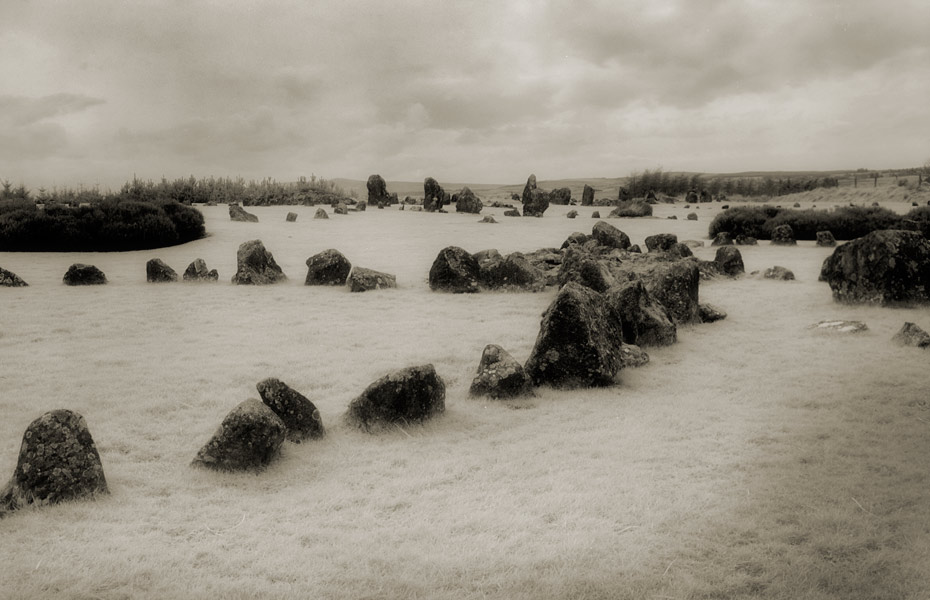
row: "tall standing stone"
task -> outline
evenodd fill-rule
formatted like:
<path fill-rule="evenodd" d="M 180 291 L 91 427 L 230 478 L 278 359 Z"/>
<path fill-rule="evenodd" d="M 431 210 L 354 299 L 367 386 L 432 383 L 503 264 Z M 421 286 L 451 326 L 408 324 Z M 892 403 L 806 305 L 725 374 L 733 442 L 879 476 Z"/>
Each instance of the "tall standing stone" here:
<path fill-rule="evenodd" d="M 277 283 L 286 280 L 287 278 L 275 261 L 273 255 L 266 250 L 261 240 L 251 240 L 241 244 L 237 252 L 237 271 L 232 280 L 232 284 L 245 284 L 260 285 Z"/>
<path fill-rule="evenodd" d="M 380 202 L 387 204 L 391 204 L 391 198 L 387 191 L 386 181 L 378 174 L 371 174 L 367 181 L 368 199 L 368 204 L 376 205 Z"/>
<path fill-rule="evenodd" d="M 423 207 L 426 212 L 434 212 L 442 208 L 444 202 L 445 192 L 440 184 L 433 177 L 427 177 L 424 181 L 424 196 Z"/>
<path fill-rule="evenodd" d="M 584 206 L 592 206 L 594 202 L 594 196 L 595 190 L 590 186 L 585 183 L 583 190 L 581 205 Z"/>

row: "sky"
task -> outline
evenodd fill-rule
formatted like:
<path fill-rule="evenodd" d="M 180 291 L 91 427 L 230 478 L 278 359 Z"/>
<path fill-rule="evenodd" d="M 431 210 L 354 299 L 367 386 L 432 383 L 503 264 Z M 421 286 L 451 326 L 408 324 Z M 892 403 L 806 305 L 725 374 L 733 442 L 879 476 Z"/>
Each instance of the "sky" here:
<path fill-rule="evenodd" d="M 0 179 L 32 188 L 92 186 L 117 189 L 126 180 L 209 176 L 292 181 L 301 176 L 363 179 L 376 172 L 390 181 L 417 181 L 431 175 L 441 182 L 518 183 L 534 172 L 539 179 L 618 177 L 643 168 L 716 173 L 758 170 L 882 169 L 923 165 L 930 157 L 930 3 L 925 0 L 575 0 L 571 1 L 319 0 L 1 0 L 0 5 Z"/>

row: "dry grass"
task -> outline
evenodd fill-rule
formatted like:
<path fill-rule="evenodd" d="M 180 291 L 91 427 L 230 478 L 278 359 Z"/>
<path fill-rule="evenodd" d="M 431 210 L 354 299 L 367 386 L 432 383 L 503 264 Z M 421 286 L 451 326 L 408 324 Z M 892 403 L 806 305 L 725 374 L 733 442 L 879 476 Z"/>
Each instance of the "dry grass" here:
<path fill-rule="evenodd" d="M 22 432 L 31 420 L 50 408 L 70 408 L 83 413 L 98 444 L 112 493 L 96 501 L 22 510 L 0 521 L 0 596 L 12 598 L 344 598 L 926 598 L 930 593 L 930 506 L 926 501 L 930 424 L 925 351 L 893 346 L 889 340 L 905 320 L 930 328 L 930 309 L 897 310 L 836 305 L 816 278 L 827 251 L 805 241 L 794 247 L 741 247 L 748 271 L 781 264 L 795 271 L 797 282 L 752 279 L 704 283 L 701 297 L 729 311 L 727 321 L 682 329 L 677 346 L 653 350 L 649 366 L 624 373 L 616 388 L 567 392 L 544 389 L 533 399 L 510 403 L 469 399 L 466 392 L 484 344 L 500 343 L 522 361 L 529 353 L 552 293 L 455 296 L 429 293 L 425 276 L 438 250 L 446 244 L 511 251 L 558 245 L 572 230 L 590 231 L 590 207 L 575 221 L 559 217 L 570 207 L 551 207 L 545 219 L 499 219 L 500 225 L 480 225 L 474 216 L 375 211 L 315 222 L 304 207 L 296 224 L 283 223 L 288 207 L 255 208 L 260 224 L 230 223 L 222 207 L 205 208 L 210 239 L 160 251 L 102 255 L 0 254 L 0 265 L 23 276 L 32 287 L 0 290 L 4 307 L 0 329 L 0 477 L 12 473 Z M 329 432 L 323 441 L 286 446 L 279 461 L 261 475 L 214 474 L 187 465 L 229 409 L 255 393 L 255 382 L 277 376 L 316 402 Z M 390 369 L 432 361 L 447 384 L 447 413 L 427 425 L 370 437 L 340 423 L 345 407 L 366 385 Z M 302 286 L 306 257 L 333 246 L 355 263 L 397 274 L 399 289 L 360 294 Z M 230 286 L 238 243 L 261 237 L 291 280 L 265 289 Z M 717 207 L 704 205 L 698 221 L 686 221 L 681 206 L 657 206 L 657 219 L 615 221 L 637 244 L 658 231 L 701 240 Z M 180 270 L 198 255 L 221 271 L 219 285 L 146 285 L 143 263 L 155 255 Z M 112 283 L 102 288 L 67 288 L 59 282 L 68 265 L 81 261 L 100 265 Z M 864 320 L 870 331 L 849 338 L 813 332 L 806 326 L 832 317 Z"/>

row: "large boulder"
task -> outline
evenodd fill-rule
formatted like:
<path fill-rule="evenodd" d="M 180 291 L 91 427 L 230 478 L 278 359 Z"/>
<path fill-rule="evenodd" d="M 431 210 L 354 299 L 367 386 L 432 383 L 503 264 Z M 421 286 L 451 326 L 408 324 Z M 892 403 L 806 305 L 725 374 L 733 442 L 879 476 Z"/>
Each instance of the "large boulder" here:
<path fill-rule="evenodd" d="M 63 282 L 67 285 L 71 286 L 92 285 L 100 285 L 107 284 L 107 279 L 104 273 L 94 265 L 88 265 L 78 263 L 71 265 L 63 277 Z"/>
<path fill-rule="evenodd" d="M 238 204 L 229 204 L 228 209 L 230 218 L 232 221 L 243 222 L 258 222 L 259 220 L 257 216 L 247 212 Z"/>
<path fill-rule="evenodd" d="M 546 287 L 546 276 L 530 263 L 523 253 L 515 252 L 503 257 L 499 257 L 479 262 L 479 278 L 480 284 L 489 289 L 515 291 L 540 291 Z"/>
<path fill-rule="evenodd" d="M 410 367 L 392 372 L 369 385 L 364 392 L 350 403 L 346 415 L 346 421 L 367 431 L 375 431 L 391 425 L 407 425 L 413 422 L 421 422 L 445 411 L 445 384 L 436 372 L 432 364 L 422 366 Z"/>
<path fill-rule="evenodd" d="M 205 261 L 201 258 L 197 258 L 189 264 L 183 275 L 183 280 L 188 281 L 218 281 L 218 273 L 216 269 L 208 270 Z"/>
<path fill-rule="evenodd" d="M 479 291 L 478 287 L 480 274 L 478 262 L 464 249 L 454 246 L 448 246 L 440 251 L 433 263 L 429 272 L 429 286 L 432 291 L 444 291 L 456 293 L 473 293 Z"/>
<path fill-rule="evenodd" d="M 901 329 L 893 336 L 892 341 L 903 346 L 915 346 L 921 348 L 925 348 L 930 347 L 930 334 L 912 322 L 905 322 Z"/>
<path fill-rule="evenodd" d="M 627 201 L 622 201 L 609 213 L 608 217 L 615 218 L 631 218 L 652 216 L 653 212 L 652 205 L 644 200 L 631 200 Z"/>
<path fill-rule="evenodd" d="M 192 462 L 193 465 L 226 471 L 247 470 L 258 470 L 267 466 L 278 454 L 286 436 L 287 427 L 278 415 L 267 405 L 256 399 L 249 399 L 236 406 L 223 420 L 211 439 L 201 448 Z"/>
<path fill-rule="evenodd" d="M 549 194 L 550 203 L 556 205 L 569 205 L 571 202 L 571 190 L 567 186 L 562 188 L 557 188 L 552 190 Z"/>
<path fill-rule="evenodd" d="M 255 385 L 262 401 L 282 420 L 286 428 L 286 440 L 298 443 L 308 439 L 321 438 L 326 434 L 319 411 L 311 401 L 276 378 L 268 378 Z"/>
<path fill-rule="evenodd" d="M 334 249 L 328 249 L 310 257 L 305 261 L 308 268 L 305 285 L 344 285 L 352 268 L 351 264 L 342 253 Z"/>
<path fill-rule="evenodd" d="M 610 385 L 621 367 L 620 348 L 622 336 L 619 324 L 613 317 L 602 295 L 577 283 L 571 282 L 562 287 L 555 299 L 544 313 L 536 341 L 525 367 L 527 373 L 536 385 L 547 384 L 556 387 L 584 387 Z"/>
<path fill-rule="evenodd" d="M 386 181 L 378 174 L 371 174 L 367 181 L 368 198 L 367 203 L 376 205 L 380 202 L 386 205 L 391 204 L 391 195 L 387 192 Z"/>
<path fill-rule="evenodd" d="M 444 202 L 445 191 L 435 179 L 431 177 L 427 177 L 424 181 L 424 196 L 423 207 L 426 212 L 433 212 L 438 210 L 443 206 Z"/>
<path fill-rule="evenodd" d="M 619 319 L 624 343 L 642 346 L 664 346 L 677 342 L 677 328 L 669 316 L 666 308 L 652 297 L 640 279 L 635 279 L 613 287 L 604 294 L 608 305 Z"/>
<path fill-rule="evenodd" d="M 605 263 L 578 246 L 572 245 L 567 248 L 558 269 L 557 281 L 560 286 L 573 282 L 598 292 L 604 292 L 616 285 L 617 281 Z"/>
<path fill-rule="evenodd" d="M 348 277 L 346 282 L 350 292 L 362 292 L 383 289 L 397 288 L 395 275 L 382 272 L 371 269 L 359 267 L 354 267 Z"/>
<path fill-rule="evenodd" d="M 272 284 L 287 280 L 287 278 L 275 261 L 272 254 L 266 250 L 261 240 L 251 240 L 241 244 L 237 252 L 237 272 L 232 278 L 232 283 L 242 285 L 257 285 Z"/>
<path fill-rule="evenodd" d="M 625 233 L 612 225 L 603 221 L 599 221 L 592 227 L 592 237 L 601 245 L 610 248 L 617 248 L 623 250 L 630 248 L 631 244 L 630 239 Z"/>
<path fill-rule="evenodd" d="M 480 360 L 477 371 L 469 390 L 470 396 L 487 396 L 495 399 L 519 397 L 532 394 L 532 382 L 522 365 L 500 346 L 492 344 L 485 347 Z"/>
<path fill-rule="evenodd" d="M 175 282 L 179 279 L 177 272 L 159 258 L 152 258 L 146 264 L 146 272 L 147 282 L 152 283 L 158 283 Z"/>
<path fill-rule="evenodd" d="M 661 233 L 645 237 L 645 244 L 649 252 L 668 252 L 678 241 L 677 235 L 669 233 Z"/>
<path fill-rule="evenodd" d="M 920 232 L 900 230 L 878 230 L 839 246 L 823 263 L 820 276 L 820 281 L 826 281 L 831 287 L 834 299 L 840 302 L 884 305 L 930 304 L 930 243 Z"/>
<path fill-rule="evenodd" d="M 548 209 L 550 202 L 549 194 L 542 190 L 538 189 L 535 175 L 531 174 L 528 179 L 523 191 L 521 199 L 523 204 L 523 217 L 542 217 L 545 211 Z"/>
<path fill-rule="evenodd" d="M 592 206 L 594 202 L 594 190 L 590 185 L 585 184 L 583 189 L 581 205 L 584 206 Z"/>
<path fill-rule="evenodd" d="M 652 297 L 665 306 L 672 321 L 677 325 L 700 322 L 698 309 L 700 273 L 698 265 L 691 260 L 681 260 L 670 262 L 656 268 L 649 277 L 643 280 Z"/>
<path fill-rule="evenodd" d="M 745 269 L 740 250 L 734 245 L 719 246 L 716 252 L 714 261 L 720 273 L 729 277 L 736 277 L 744 273 Z"/>
<path fill-rule="evenodd" d="M 796 245 L 796 241 L 793 230 L 789 224 L 782 224 L 773 228 L 771 235 L 771 243 L 775 245 Z"/>
<path fill-rule="evenodd" d="M 456 194 L 453 197 L 456 207 L 456 212 L 476 214 L 480 213 L 483 207 L 481 200 L 466 186 Z"/>
<path fill-rule="evenodd" d="M 0 268 L 0 287 L 24 287 L 29 285 L 13 272 Z"/>
<path fill-rule="evenodd" d="M 25 430 L 16 467 L 12 477 L 0 492 L 0 516 L 6 510 L 12 510 L 31 504 L 54 504 L 62 501 L 108 493 L 108 488 L 99 455 L 83 416 L 69 410 L 55 410 L 46 413 L 32 422 Z"/>

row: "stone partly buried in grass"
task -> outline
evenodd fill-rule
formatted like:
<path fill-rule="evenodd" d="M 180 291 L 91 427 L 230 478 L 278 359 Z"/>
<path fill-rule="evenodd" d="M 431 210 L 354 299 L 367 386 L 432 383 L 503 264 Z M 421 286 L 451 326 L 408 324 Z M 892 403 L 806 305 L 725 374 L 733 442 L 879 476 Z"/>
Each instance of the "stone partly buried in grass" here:
<path fill-rule="evenodd" d="M 642 346 L 664 346 L 674 344 L 677 340 L 677 327 L 671 320 L 665 307 L 652 298 L 641 280 L 637 279 L 613 287 L 604 294 L 608 305 L 615 313 L 619 319 L 624 343 Z"/>
<path fill-rule="evenodd" d="M 401 425 L 424 421 L 445 411 L 445 385 L 431 364 L 421 366 L 410 367 L 392 372 L 369 385 L 364 392 L 350 403 L 346 415 L 347 422 L 368 431 L 373 431 L 385 428 L 391 425 Z"/>
<path fill-rule="evenodd" d="M 525 365 L 525 369 L 535 385 L 546 384 L 556 387 L 585 387 L 610 385 L 621 367 L 620 347 L 622 340 L 622 333 L 619 321 L 611 316 L 610 310 L 602 295 L 575 282 L 569 282 L 562 288 L 553 302 L 545 311 L 534 347 Z"/>
<path fill-rule="evenodd" d="M 431 290 L 455 293 L 475 293 L 479 291 L 479 265 L 477 260 L 468 252 L 462 248 L 455 246 L 448 246 L 440 251 L 429 270 L 429 286 Z"/>
<path fill-rule="evenodd" d="M 835 301 L 847 303 L 870 304 L 885 306 L 923 304 L 930 304 L 930 243 L 920 232 L 900 230 L 878 230 L 839 246 L 823 263 L 819 279 L 829 284 Z"/>
<path fill-rule="evenodd" d="M 264 468 L 277 456 L 286 436 L 287 427 L 280 417 L 267 405 L 256 399 L 249 399 L 236 406 L 224 419 L 212 437 L 200 450 L 191 465 L 226 471 L 247 470 L 258 470 Z"/>
<path fill-rule="evenodd" d="M 12 478 L 0 493 L 0 513 L 32 504 L 49 504 L 109 492 L 99 455 L 83 416 L 69 410 L 56 410 L 44 414 L 29 425 L 24 434 L 17 465 Z"/>
<path fill-rule="evenodd" d="M 24 287 L 29 285 L 13 272 L 0 268 L 0 287 Z"/>
<path fill-rule="evenodd" d="M 352 268 L 350 261 L 340 252 L 334 249 L 327 249 L 307 259 L 306 264 L 308 268 L 305 285 L 344 285 Z"/>
<path fill-rule="evenodd" d="M 182 276 L 184 281 L 218 281 L 218 273 L 216 269 L 208 270 L 206 263 L 202 258 L 197 258 L 189 265 Z"/>
<path fill-rule="evenodd" d="M 258 222 L 259 220 L 256 215 L 246 212 L 242 207 L 237 204 L 229 204 L 228 209 L 230 218 L 232 221 L 243 222 Z"/>
<path fill-rule="evenodd" d="M 153 258 L 146 263 L 146 274 L 147 282 L 152 283 L 165 283 L 178 281 L 178 275 L 176 271 L 159 258 Z"/>
<path fill-rule="evenodd" d="M 930 335 L 925 331 L 914 323 L 910 322 L 905 322 L 901 329 L 893 336 L 892 341 L 903 346 L 915 346 L 921 348 L 925 348 L 930 347 Z"/>
<path fill-rule="evenodd" d="M 356 267 L 352 270 L 346 282 L 350 292 L 362 292 L 383 289 L 396 288 L 396 278 L 394 275 L 366 268 Z"/>
<path fill-rule="evenodd" d="M 237 252 L 237 271 L 232 279 L 232 283 L 241 285 L 246 284 L 261 285 L 278 283 L 287 279 L 280 267 L 276 263 L 272 254 L 266 250 L 261 240 L 251 240 L 241 244 Z"/>
<path fill-rule="evenodd" d="M 524 367 L 518 362 L 505 350 L 501 346 L 490 344 L 485 347 L 480 360 L 477 371 L 469 390 L 470 396 L 487 396 L 494 399 L 504 399 L 518 397 L 532 394 L 532 381 L 526 373 Z"/>
<path fill-rule="evenodd" d="M 94 265 L 88 265 L 77 263 L 70 266 L 63 278 L 63 282 L 67 285 L 71 286 L 92 285 L 102 285 L 107 284 L 107 279 L 104 273 Z"/>
<path fill-rule="evenodd" d="M 326 434 L 319 411 L 311 401 L 276 378 L 268 378 L 258 383 L 256 387 L 262 400 L 283 422 L 287 428 L 286 439 L 292 442 L 299 443 L 307 439 L 320 438 Z"/>

